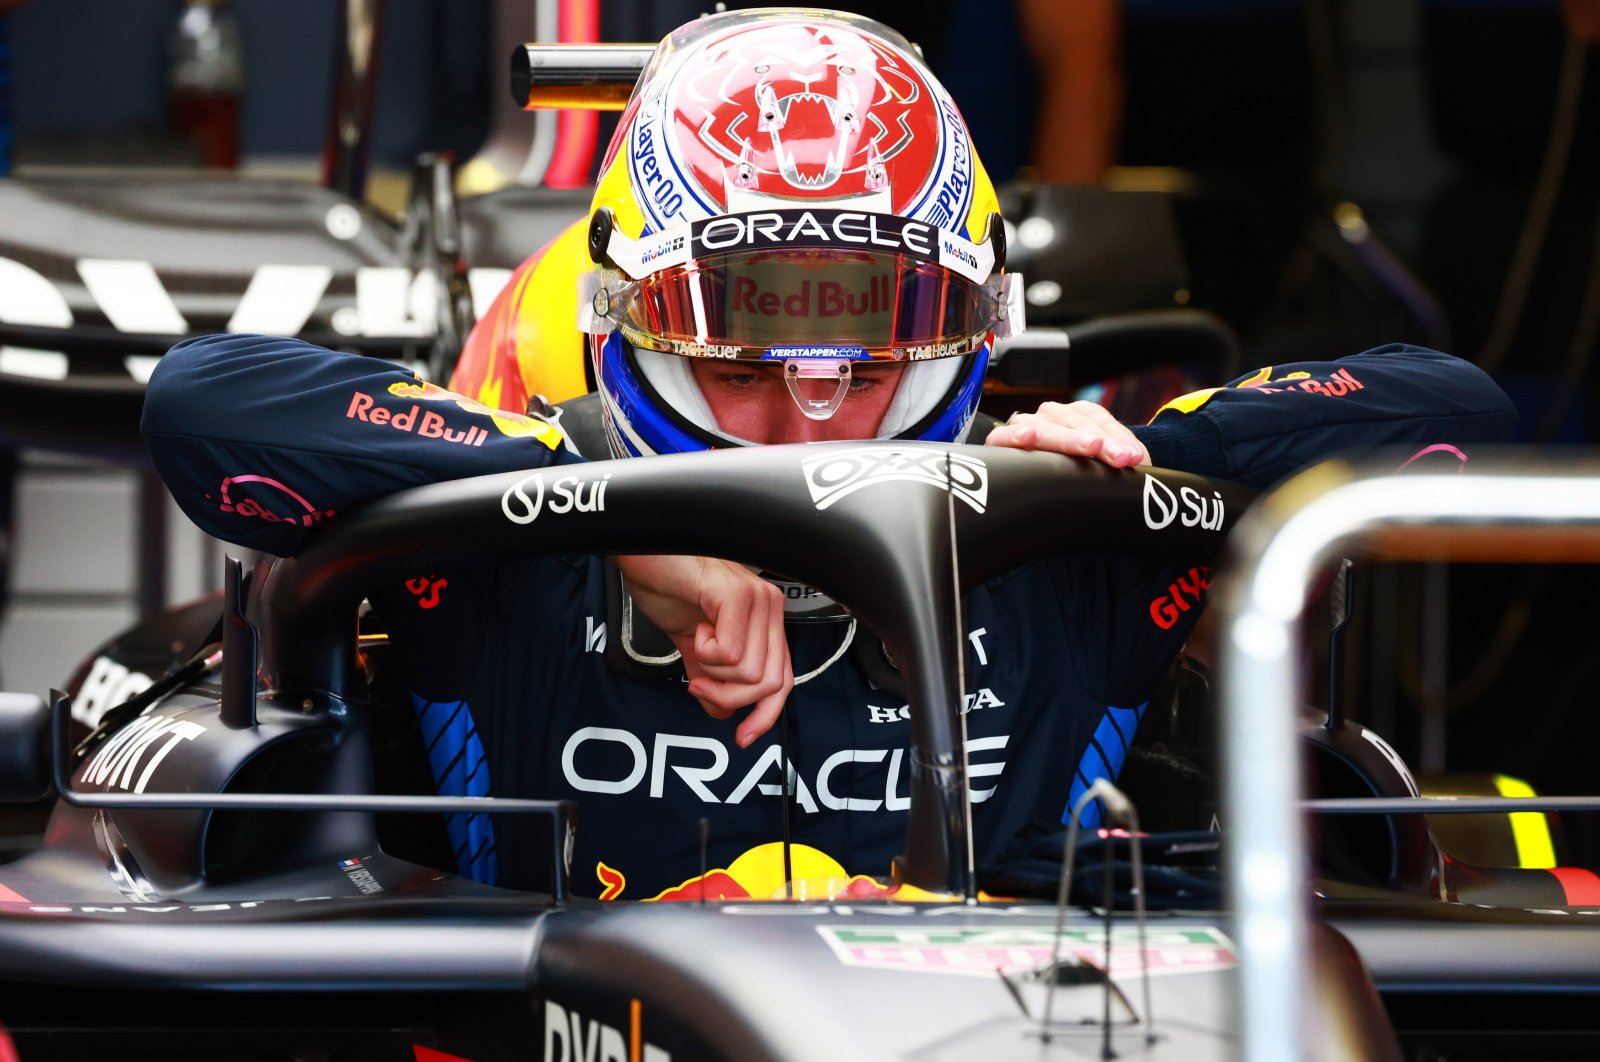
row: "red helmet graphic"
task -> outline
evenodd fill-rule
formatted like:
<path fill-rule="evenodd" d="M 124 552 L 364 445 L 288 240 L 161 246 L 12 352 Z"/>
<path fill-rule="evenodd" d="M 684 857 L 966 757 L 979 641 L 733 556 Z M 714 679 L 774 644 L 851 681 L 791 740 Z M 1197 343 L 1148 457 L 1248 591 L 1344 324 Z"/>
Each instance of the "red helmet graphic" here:
<path fill-rule="evenodd" d="M 967 129 L 952 100 L 895 34 L 856 17 L 820 18 L 785 17 L 777 12 L 757 19 L 711 16 L 691 35 L 669 39 L 624 116 L 624 135 L 614 145 L 627 169 L 633 195 L 651 231 L 739 209 L 738 193 L 797 200 L 833 200 L 886 192 L 885 210 L 955 232 L 964 231 L 980 176 Z"/>
<path fill-rule="evenodd" d="M 727 208 L 723 187 L 730 176 L 734 186 L 765 194 L 832 198 L 874 191 L 889 185 L 888 167 L 923 178 L 932 173 L 941 145 L 939 111 L 929 87 L 916 69 L 882 42 L 866 38 L 848 26 L 795 22 L 770 24 L 756 30 L 729 34 L 707 45 L 699 61 L 687 67 L 668 93 L 672 138 L 696 182 L 719 207 Z M 920 178 L 913 187 L 894 188 L 894 209 L 904 210 L 922 188 Z"/>

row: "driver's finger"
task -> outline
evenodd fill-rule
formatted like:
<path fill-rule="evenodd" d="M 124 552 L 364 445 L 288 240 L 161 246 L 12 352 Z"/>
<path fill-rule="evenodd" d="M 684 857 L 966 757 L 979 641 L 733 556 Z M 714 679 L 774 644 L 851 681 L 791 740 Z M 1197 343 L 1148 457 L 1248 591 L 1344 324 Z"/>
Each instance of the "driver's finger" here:
<path fill-rule="evenodd" d="M 1113 467 L 1123 467 L 1141 462 L 1144 455 L 1143 447 L 1127 432 L 1127 442 L 1119 431 L 1114 438 L 1107 438 L 1109 433 L 1098 425 L 1080 418 L 1064 417 L 1070 425 L 1040 414 L 1018 414 L 1009 422 L 994 429 L 985 441 L 989 445 L 1051 451 L 1071 456 L 1094 457 Z"/>
<path fill-rule="evenodd" d="M 769 658 L 772 662 L 767 679 L 767 685 L 776 684 L 777 688 L 757 701 L 749 714 L 736 728 L 735 739 L 739 748 L 747 748 L 768 731 L 779 717 L 793 688 L 792 664 L 780 624 L 778 628 L 779 643 L 771 648 Z"/>
<path fill-rule="evenodd" d="M 757 580 L 737 594 L 728 596 L 741 598 L 735 605 L 729 600 L 713 619 L 715 627 L 703 624 L 696 630 L 694 641 L 695 652 L 706 673 L 717 680 L 745 684 L 758 683 L 767 670 L 767 656 L 772 630 L 775 625 L 781 638 L 782 609 L 780 592 L 771 584 Z"/>
<path fill-rule="evenodd" d="M 703 595 L 702 608 L 706 608 L 709 624 L 702 624 L 697 628 L 694 638 L 696 655 L 706 666 L 736 665 L 745 654 L 746 637 L 752 620 L 752 609 L 760 606 L 759 595 L 751 593 L 749 587 L 734 587 Z"/>
<path fill-rule="evenodd" d="M 1137 451 L 1141 457 L 1148 458 L 1143 445 L 1131 429 L 1115 417 L 1109 410 L 1095 402 L 1081 401 L 1066 405 L 1045 402 L 1039 411 L 1048 418 L 1082 430 L 1097 431 L 1105 437 L 1108 448 L 1117 445 Z"/>
<path fill-rule="evenodd" d="M 780 609 L 772 612 L 759 644 L 753 640 L 743 668 L 706 668 L 698 661 L 689 669 L 691 677 L 689 690 L 714 717 L 725 718 L 733 711 L 756 702 L 783 687 L 790 667 L 786 638 Z"/>
<path fill-rule="evenodd" d="M 739 709 L 755 704 L 751 717 L 736 730 L 736 738 L 745 747 L 769 729 L 793 685 L 792 667 L 780 614 L 779 621 L 769 627 L 764 645 L 764 666 L 762 674 L 748 683 L 716 678 L 698 666 L 691 668 L 689 691 L 713 718 L 726 719 Z"/>

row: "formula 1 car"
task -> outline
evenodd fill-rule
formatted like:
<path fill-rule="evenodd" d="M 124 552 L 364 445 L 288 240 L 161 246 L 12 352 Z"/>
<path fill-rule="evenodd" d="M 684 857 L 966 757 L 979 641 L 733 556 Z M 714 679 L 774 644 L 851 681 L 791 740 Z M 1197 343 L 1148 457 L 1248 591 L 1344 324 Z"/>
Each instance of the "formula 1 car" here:
<path fill-rule="evenodd" d="M 1174 778 L 1097 794 L 1125 825 L 1078 845 L 1069 830 L 1039 848 L 1078 864 L 985 879 L 973 865 L 960 737 L 961 590 L 1048 549 L 1209 556 L 1219 536 L 1152 530 L 1142 514 L 1144 483 L 1218 492 L 1231 530 L 1251 499 L 1237 487 L 1174 472 L 1121 473 L 1043 454 L 882 443 L 900 471 L 820 511 L 805 466 L 863 444 L 765 448 L 586 465 L 589 481 L 609 475 L 606 510 L 527 526 L 507 519 L 504 498 L 527 479 L 520 472 L 421 488 L 344 515 L 301 557 L 251 569 L 230 562 L 222 594 L 165 612 L 97 649 L 59 694 L 0 696 L 0 799 L 47 814 L 38 838 L 11 841 L 0 877 L 0 1059 L 104 1058 L 569 1059 L 968 1057 L 1378 1058 L 1593 1057 L 1600 1035 L 1571 999 L 1600 983 L 1585 907 L 1599 897 L 1586 870 L 1518 871 L 1468 865 L 1434 842 L 1409 773 L 1383 740 L 1334 709 L 1301 727 L 1318 818 L 1313 881 L 1299 869 L 1292 683 L 1247 651 L 1295 640 L 1259 636 L 1298 614 L 1258 599 L 1292 554 L 1309 566 L 1332 557 L 1296 523 L 1312 478 L 1267 499 L 1234 560 L 1243 573 L 1224 644 L 1238 650 L 1223 676 L 1231 754 L 1222 832 L 1140 836 L 1139 815 Z M 389 772 L 403 708 L 385 678 L 390 645 L 361 605 L 366 587 L 468 548 L 476 555 L 709 550 L 752 564 L 782 566 L 846 605 L 882 637 L 906 676 L 917 775 L 904 854 L 881 889 L 736 902 L 602 903 L 572 897 L 564 857 L 582 812 L 565 802 L 418 795 Z M 540 817 L 553 855 L 544 892 L 514 894 L 461 879 L 419 841 L 437 815 L 466 809 Z M 1212 726 L 1192 695 L 1146 740 L 1197 745 Z M 1453 476 L 1450 487 L 1523 501 L 1512 482 Z M 802 548 L 845 532 L 853 546 L 848 564 Z M 660 519 L 692 508 L 694 522 Z M 706 528 L 739 529 L 710 542 Z"/>
<path fill-rule="evenodd" d="M 977 902 L 959 739 L 959 591 L 1045 549 L 1212 550 L 1211 532 L 1154 533 L 1143 518 L 1142 479 L 1048 455 L 889 443 L 883 449 L 918 461 L 916 475 L 883 475 L 820 511 L 801 466 L 829 456 L 857 461 L 859 444 L 769 448 L 585 465 L 585 477 L 609 476 L 605 511 L 523 525 L 508 519 L 502 499 L 527 479 L 516 473 L 410 490 L 337 522 L 310 552 L 248 573 L 233 565 L 224 596 L 176 611 L 102 651 L 125 667 L 163 640 L 176 667 L 128 703 L 109 709 L 88 739 L 72 741 L 68 693 L 49 705 L 6 701 L 7 797 L 28 799 L 52 781 L 58 797 L 39 849 L 0 867 L 0 1012 L 24 1058 L 117 1057 L 440 1057 L 608 1058 L 777 1058 L 1079 1054 L 1102 1047 L 1149 1057 L 1231 1057 L 1237 1048 L 1225 1002 L 1234 952 L 1216 911 L 1096 921 L 1044 901 Z M 758 565 L 839 533 L 853 542 L 847 573 L 812 549 L 803 576 L 882 633 L 908 680 L 918 774 L 894 899 L 831 896 L 807 903 L 606 904 L 572 899 L 558 858 L 548 895 L 509 894 L 385 853 L 374 820 L 380 813 L 457 810 L 459 800 L 372 793 L 374 734 L 388 706 L 369 698 L 367 679 L 386 647 L 353 623 L 365 588 L 429 556 L 684 548 L 656 515 L 687 508 L 740 535 L 697 545 Z M 1393 1057 L 1393 1044 L 1376 997 L 1344 939 L 1329 929 L 1317 935 L 1326 1035 L 1348 1056 Z M 568 804 L 493 799 L 492 810 L 546 816 L 557 853 L 578 824 Z M 1204 483 L 1237 512 L 1248 498 L 1233 485 Z M 1174 491 L 1205 482 L 1179 473 L 1151 473 Z M 1072 525 L 1070 537 L 1017 531 Z M 87 992 L 99 1002 L 82 1013 L 68 1004 Z M 1136 999 L 1129 976 L 1137 969 L 1150 972 Z"/>
<path fill-rule="evenodd" d="M 508 520 L 502 499 L 526 481 L 519 472 L 414 489 L 340 521 L 305 555 L 248 573 L 233 564 L 226 594 L 171 612 L 101 650 L 109 660 L 146 667 L 159 643 L 173 668 L 139 696 L 106 712 L 88 740 L 72 741 L 70 695 L 0 698 L 4 797 L 25 801 L 53 785 L 55 803 L 38 849 L 0 867 L 0 1014 L 23 1058 L 151 1057 L 570 1058 L 1042 1057 L 1251 1057 L 1250 1017 L 1232 1013 L 1234 967 L 1253 939 L 1190 887 L 1196 864 L 1216 867 L 1217 838 L 1147 836 L 1131 861 L 1067 844 L 1063 850 L 1117 875 L 1145 872 L 1132 894 L 1166 910 L 1084 914 L 1045 899 L 992 899 L 968 861 L 956 666 L 960 590 L 1045 549 L 1206 552 L 1208 535 L 1153 533 L 1142 516 L 1144 474 L 1121 473 L 1046 454 L 877 443 L 919 463 L 919 476 L 886 477 L 820 511 L 801 467 L 823 450 L 781 446 L 590 465 L 589 476 L 610 476 L 606 511 L 529 527 Z M 685 506 L 743 533 L 756 512 L 763 531 L 700 544 L 753 564 L 806 555 L 792 545 L 847 531 L 855 562 L 801 572 L 881 632 L 908 676 L 918 777 L 897 893 L 754 902 L 627 904 L 573 899 L 558 856 L 547 894 L 506 893 L 385 852 L 378 821 L 392 814 L 459 810 L 461 799 L 373 792 L 374 744 L 387 706 L 366 679 L 382 670 L 383 638 L 355 633 L 363 588 L 429 556 L 558 552 L 684 549 L 652 514 Z M 1317 920 L 1303 937 L 1317 992 L 1303 1001 L 1313 1050 L 1347 1058 L 1524 1057 L 1534 1030 L 1555 1056 L 1594 1048 L 1592 1027 L 1555 1003 L 1596 983 L 1581 871 L 1507 873 L 1464 866 L 1433 845 L 1392 751 L 1364 729 L 1326 718 L 1306 727 L 1320 796 L 1359 794 L 1382 814 L 1318 839 Z M 544 816 L 559 854 L 578 822 L 568 803 L 493 799 L 492 811 Z M 1290 723 L 1281 703 L 1247 702 L 1231 733 L 1262 733 Z M 1237 487 L 1155 469 L 1147 475 L 1167 486 L 1216 488 L 1234 513 L 1249 500 Z M 1247 821 L 1264 800 L 1252 792 L 1223 843 L 1259 852 Z M 1262 669 L 1235 668 L 1237 688 L 1259 693 Z M 1264 511 L 1292 527 L 1296 510 L 1275 494 Z M 1256 768 L 1240 776 L 1282 784 L 1293 772 Z M 1018 527 L 1073 528 L 1066 536 L 1019 533 Z M 1410 477 L 1398 487 L 1412 497 L 1432 481 Z M 1259 558 L 1283 551 L 1267 536 Z"/>

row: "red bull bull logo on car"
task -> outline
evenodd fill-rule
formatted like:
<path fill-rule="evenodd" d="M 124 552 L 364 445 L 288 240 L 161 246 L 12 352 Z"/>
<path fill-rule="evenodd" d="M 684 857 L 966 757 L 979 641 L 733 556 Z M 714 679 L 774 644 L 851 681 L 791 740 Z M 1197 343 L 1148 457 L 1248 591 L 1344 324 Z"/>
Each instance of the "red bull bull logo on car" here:
<path fill-rule="evenodd" d="M 807 900 L 848 898 L 852 899 L 881 898 L 893 894 L 896 887 L 883 885 L 867 875 L 852 875 L 829 854 L 801 843 L 789 846 L 793 881 L 786 880 L 782 843 L 770 842 L 745 851 L 725 868 L 714 868 L 648 898 L 646 902 L 707 901 L 786 899 Z M 602 886 L 601 900 L 621 899 L 627 884 L 625 874 L 600 861 L 596 866 L 596 875 Z"/>

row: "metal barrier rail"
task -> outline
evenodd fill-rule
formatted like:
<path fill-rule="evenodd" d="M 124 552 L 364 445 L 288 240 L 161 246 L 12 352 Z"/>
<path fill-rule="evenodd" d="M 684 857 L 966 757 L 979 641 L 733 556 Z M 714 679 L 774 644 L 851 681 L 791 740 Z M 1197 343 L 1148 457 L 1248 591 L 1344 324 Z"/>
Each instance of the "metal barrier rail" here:
<path fill-rule="evenodd" d="M 1295 708 L 1304 677 L 1296 635 L 1313 581 L 1325 567 L 1350 554 L 1397 560 L 1600 562 L 1600 460 L 1554 461 L 1505 453 L 1460 474 L 1393 474 L 1395 463 L 1359 468 L 1333 462 L 1308 470 L 1266 496 L 1242 518 L 1230 542 L 1232 577 L 1221 586 L 1223 744 L 1228 802 L 1233 819 L 1226 861 L 1231 893 L 1232 929 L 1239 956 L 1238 1021 L 1240 1057 L 1250 1062 L 1277 1062 L 1306 1056 L 1299 1039 L 1309 976 L 1306 947 L 1309 892 L 1303 833 Z"/>

